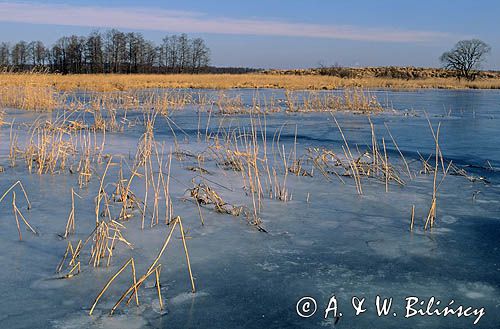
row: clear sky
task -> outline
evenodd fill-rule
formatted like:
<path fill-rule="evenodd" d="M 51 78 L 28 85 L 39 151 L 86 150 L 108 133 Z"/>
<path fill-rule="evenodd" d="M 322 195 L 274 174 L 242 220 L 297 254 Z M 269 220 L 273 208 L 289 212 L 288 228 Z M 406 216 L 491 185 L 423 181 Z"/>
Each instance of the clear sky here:
<path fill-rule="evenodd" d="M 24 1 L 0 1 L 0 41 L 39 40 L 51 45 L 59 36 L 73 34 L 84 35 L 97 28 L 104 30 L 114 27 L 124 31 L 139 31 L 148 39 L 158 42 L 167 34 L 184 32 L 190 35 L 203 37 L 212 51 L 212 64 L 219 66 L 239 66 L 269 68 L 299 68 L 338 64 L 348 66 L 380 66 L 387 65 L 440 66 L 438 59 L 442 52 L 451 48 L 458 39 L 479 38 L 491 45 L 492 51 L 484 68 L 500 70 L 500 0 L 421 0 L 417 1 L 373 0 L 248 0 L 244 1 L 228 0 L 151 0 L 133 1 L 127 0 L 101 1 L 97 0 L 79 1 L 74 0 Z"/>

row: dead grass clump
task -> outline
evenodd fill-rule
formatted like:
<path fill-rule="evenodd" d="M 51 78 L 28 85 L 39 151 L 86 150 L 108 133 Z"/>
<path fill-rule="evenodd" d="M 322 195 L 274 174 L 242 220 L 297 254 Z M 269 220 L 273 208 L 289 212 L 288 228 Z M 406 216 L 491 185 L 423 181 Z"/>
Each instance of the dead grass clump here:
<path fill-rule="evenodd" d="M 232 215 L 237 217 L 243 214 L 248 223 L 256 227 L 259 231 L 266 232 L 262 225 L 262 221 L 245 206 L 238 206 L 225 202 L 219 194 L 211 187 L 204 183 L 194 184 L 194 188 L 188 190 L 191 196 L 199 208 L 199 213 L 202 224 L 204 224 L 204 222 L 201 211 L 200 206 L 213 205 L 215 212 Z"/>
<path fill-rule="evenodd" d="M 242 172 L 244 169 L 244 163 L 241 157 L 245 155 L 240 152 L 229 149 L 225 149 L 223 154 L 221 157 L 219 164 L 224 168 L 228 170 L 234 170 L 232 171 Z"/>
<path fill-rule="evenodd" d="M 133 245 L 123 236 L 122 232 L 125 228 L 125 226 L 113 220 L 109 221 L 102 220 L 97 223 L 95 229 L 89 234 L 85 240 L 80 240 L 74 248 L 70 240 L 68 241 L 68 245 L 64 254 L 56 270 L 56 274 L 62 272 L 64 269 L 70 273 L 74 272 L 75 268 L 78 263 L 78 274 L 80 271 L 80 261 L 83 250 L 87 250 L 88 259 L 87 264 L 91 265 L 94 267 L 100 267 L 104 261 L 105 266 L 109 266 L 113 255 L 113 252 L 119 242 L 120 242 L 132 249 Z M 90 249 L 84 248 L 90 244 Z"/>
<path fill-rule="evenodd" d="M 242 99 L 242 95 L 229 96 L 222 90 L 218 92 L 218 96 L 215 102 L 217 106 L 219 113 L 224 114 L 231 114 L 246 113 L 246 107 Z"/>
<path fill-rule="evenodd" d="M 105 156 L 103 154 L 105 139 L 105 134 L 102 135 L 102 139 L 100 142 L 95 130 L 89 129 L 79 120 L 71 120 L 69 116 L 62 114 L 54 119 L 45 121 L 37 120 L 29 127 L 28 136 L 20 145 L 18 132 L 14 130 L 14 123 L 12 123 L 10 131 L 9 154 L 9 158 L 11 166 L 16 166 L 18 158 L 24 158 L 27 168 L 30 173 L 44 174 L 52 174 L 64 172 L 69 169 L 70 173 L 78 173 L 79 186 L 82 187 L 88 184 L 92 175 L 92 166 L 93 162 L 100 163 Z M 76 169 L 73 167 L 76 161 Z"/>
<path fill-rule="evenodd" d="M 73 245 L 69 240 L 64 255 L 56 269 L 57 274 L 61 273 L 66 264 L 66 269 L 67 273 L 59 277 L 62 279 L 68 279 L 81 273 L 81 264 L 79 260 L 79 256 L 82 246 L 82 240 L 79 240 L 74 248 Z"/>
<path fill-rule="evenodd" d="M 319 92 L 315 91 L 309 92 L 295 92 L 288 90 L 285 92 L 286 98 L 287 112 L 323 112 L 342 111 L 373 112 L 382 111 L 383 107 L 378 101 L 376 96 L 360 88 L 347 88 L 342 93 L 336 92 Z"/>
<path fill-rule="evenodd" d="M 192 274 L 191 265 L 186 240 L 181 218 L 178 216 L 171 221 L 171 228 L 157 256 L 148 269 L 140 278 L 137 278 L 135 267 L 134 258 L 130 259 L 110 278 L 96 298 L 88 314 L 91 315 L 100 299 L 104 294 L 115 279 L 129 266 L 131 267 L 132 277 L 132 284 L 121 296 L 110 311 L 112 315 L 125 299 L 127 299 L 126 304 L 128 306 L 133 297 L 137 306 L 139 305 L 139 299 L 138 292 L 144 281 L 154 274 L 155 278 L 156 291 L 159 299 L 160 309 L 163 309 L 163 303 L 160 286 L 160 277 L 161 265 L 159 262 L 163 254 L 168 246 L 177 225 L 179 225 L 180 233 L 186 260 L 187 267 L 191 285 L 191 290 L 193 293 L 196 291 L 195 287 L 194 278 Z"/>
<path fill-rule="evenodd" d="M 109 221 L 100 221 L 91 235 L 91 254 L 89 262 L 94 267 L 99 267 L 103 259 L 106 259 L 106 266 L 109 266 L 111 258 L 113 255 L 113 251 L 117 242 L 121 242 L 130 248 L 133 247 L 131 243 L 126 240 L 121 232 L 122 229 L 125 229 L 125 226 L 113 220 Z"/>
<path fill-rule="evenodd" d="M 75 154 L 76 152 L 71 136 L 65 131 L 61 129 L 52 129 L 51 126 L 35 124 L 32 128 L 31 137 L 24 151 L 24 155 L 30 174 L 34 169 L 38 174 L 53 173 L 59 168 L 61 170 L 65 170 L 68 159 L 68 157 Z"/>
<path fill-rule="evenodd" d="M 406 183 L 402 176 L 402 169 L 390 162 L 385 139 L 378 140 L 375 133 L 375 128 L 369 119 L 372 136 L 371 144 L 366 151 L 362 152 L 359 148 L 353 149 L 349 144 L 339 124 L 335 119 L 336 124 L 338 128 L 344 143 L 341 153 L 337 153 L 332 149 L 310 147 L 306 149 L 307 153 L 306 161 L 311 162 L 314 168 L 320 172 L 326 179 L 331 180 L 331 176 L 335 176 L 342 184 L 346 181 L 341 177 L 350 177 L 354 179 L 358 194 L 363 194 L 361 177 L 374 179 L 384 184 L 387 192 L 391 183 L 395 183 L 400 186 L 404 186 Z M 398 151 L 403 162 L 408 176 L 412 177 L 408 164 L 404 156 L 391 135 L 394 145 Z"/>
<path fill-rule="evenodd" d="M 43 111 L 48 110 L 50 111 L 61 107 L 65 100 L 66 97 L 52 87 L 48 86 L 33 86 L 27 83 L 21 83 L 20 85 L 8 86 L 0 87 L 0 92 L 2 96 L 0 99 L 0 108 L 12 108 L 35 111 Z"/>

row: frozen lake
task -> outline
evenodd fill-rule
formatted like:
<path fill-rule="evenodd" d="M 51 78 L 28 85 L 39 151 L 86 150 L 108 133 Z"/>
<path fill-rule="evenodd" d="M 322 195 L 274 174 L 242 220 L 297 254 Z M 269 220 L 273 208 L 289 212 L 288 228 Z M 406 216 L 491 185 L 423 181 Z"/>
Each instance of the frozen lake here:
<path fill-rule="evenodd" d="M 31 174 L 20 156 L 15 167 L 10 166 L 9 156 L 10 124 L 0 126 L 0 165 L 6 169 L 0 176 L 1 194 L 19 179 L 24 185 L 32 205 L 30 211 L 17 189 L 18 207 L 39 235 L 33 235 L 22 228 L 23 241 L 19 241 L 10 195 L 0 205 L 0 292 L 0 322 L 4 328 L 287 328 L 471 328 L 477 316 L 416 316 L 405 318 L 406 297 L 413 296 L 426 301 L 433 297 L 440 300 L 442 308 L 454 300 L 453 306 L 484 308 L 485 313 L 474 328 L 496 328 L 500 322 L 500 91 L 419 90 L 415 91 L 374 91 L 380 103 L 392 109 L 371 116 L 379 146 L 384 138 L 388 157 L 399 170 L 405 186 L 390 182 L 387 193 L 385 183 L 366 177 L 361 178 L 363 194 L 359 195 L 352 177 L 324 176 L 315 168 L 312 177 L 287 174 L 287 190 L 293 198 L 286 202 L 263 197 L 259 215 L 267 233 L 261 232 L 241 218 L 215 212 L 209 207 L 201 207 L 205 225 L 201 226 L 197 204 L 186 199 L 186 190 L 193 187 L 192 180 L 207 180 L 227 202 L 251 207 L 254 199 L 243 188 L 242 174 L 222 167 L 213 154 L 213 142 L 205 136 L 235 129 L 248 132 L 257 116 L 198 113 L 195 106 L 175 111 L 168 118 L 158 115 L 153 135 L 167 152 L 175 146 L 188 154 L 204 154 L 203 163 L 188 156 L 172 159 L 170 190 L 175 215 L 182 217 L 197 292 L 192 295 L 180 235 L 177 230 L 162 259 L 161 286 L 166 310 L 160 311 L 154 282 L 147 282 L 139 294 L 140 306 L 121 306 L 113 316 L 108 315 L 110 309 L 130 283 L 130 275 L 120 276 L 101 299 L 92 316 L 87 315 L 94 299 L 108 280 L 130 257 L 134 257 L 139 272 L 143 273 L 155 258 L 170 228 L 164 224 L 141 229 L 140 215 L 127 221 L 124 235 L 134 248 L 117 244 L 109 266 L 94 267 L 87 264 L 89 250 L 82 255 L 81 273 L 69 279 L 59 279 L 55 271 L 69 241 L 62 238 L 71 207 L 71 187 L 82 197 L 75 200 L 76 233 L 67 239 L 74 242 L 87 237 L 95 227 L 95 200 L 106 161 L 95 167 L 96 174 L 85 187 L 79 188 L 77 175 L 66 170 L 56 174 Z M 331 113 L 290 113 L 278 112 L 265 115 L 266 135 L 269 142 L 281 131 L 279 142 L 285 152 L 297 149 L 295 157 L 307 157 L 307 148 L 330 149 L 341 155 L 344 142 Z M 435 130 L 440 122 L 439 142 L 446 167 L 451 162 L 474 179 L 448 173 L 437 191 L 436 223 L 432 230 L 423 230 L 432 199 L 433 174 L 422 173 L 422 157 L 434 166 L 435 143 L 427 117 Z M 363 154 L 373 144 L 368 115 L 336 111 L 335 116 L 353 152 Z M 144 128 L 141 123 L 117 132 L 106 132 L 104 153 L 131 163 Z M 18 133 L 20 147 L 29 137 L 30 127 L 37 118 L 51 115 L 7 109 L 3 121 L 10 122 L 15 119 L 12 130 Z M 297 302 L 306 295 L 317 301 L 317 312 L 309 318 L 301 318 L 296 311 Z M 377 316 L 374 303 L 377 295 L 393 299 L 393 307 L 387 316 Z M 323 316 L 332 295 L 337 297 L 341 317 Z M 235 90 L 228 94 L 240 95 L 244 106 L 252 106 L 255 90 Z M 366 312 L 357 316 L 351 304 L 353 295 L 365 299 Z M 260 97 L 286 98 L 281 90 L 259 90 Z M 412 177 L 405 176 L 405 166 L 389 134 L 388 128 L 408 163 Z M 117 165 L 109 169 L 105 183 L 115 182 L 119 174 Z M 130 122 L 143 120 L 143 114 L 131 110 L 126 114 Z M 410 233 L 411 207 L 415 205 L 415 229 Z M 144 182 L 136 179 L 135 193 L 142 196 Z M 208 172 L 201 173 L 185 169 L 201 166 Z M 304 167 L 308 172 L 315 166 L 305 160 Z M 260 139 L 264 132 L 261 125 L 256 132 Z M 192 91 L 212 94 L 216 91 Z"/>

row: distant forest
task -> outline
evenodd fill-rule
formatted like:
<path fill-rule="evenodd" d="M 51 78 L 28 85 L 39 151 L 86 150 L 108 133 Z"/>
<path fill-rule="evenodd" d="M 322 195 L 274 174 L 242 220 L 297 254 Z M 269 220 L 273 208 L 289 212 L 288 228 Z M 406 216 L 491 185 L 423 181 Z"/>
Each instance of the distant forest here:
<path fill-rule="evenodd" d="M 210 51 L 202 38 L 189 38 L 186 34 L 165 36 L 158 46 L 151 41 L 145 40 L 141 33 L 126 33 L 113 29 L 102 33 L 96 30 L 87 36 L 78 36 L 74 35 L 61 37 L 50 48 L 40 41 L 27 42 L 22 40 L 14 44 L 0 42 L 0 67 L 4 70 L 19 72 L 36 70 L 67 74 L 82 73 L 199 73 L 206 72 L 229 73 L 246 73 L 254 70 L 242 68 L 218 68 L 210 67 Z"/>

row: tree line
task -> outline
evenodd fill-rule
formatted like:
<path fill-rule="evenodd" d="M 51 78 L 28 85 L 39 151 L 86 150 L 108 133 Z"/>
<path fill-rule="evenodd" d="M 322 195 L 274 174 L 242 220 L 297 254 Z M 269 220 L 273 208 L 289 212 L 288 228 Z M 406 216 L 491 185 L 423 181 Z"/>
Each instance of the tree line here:
<path fill-rule="evenodd" d="M 142 34 L 133 32 L 126 33 L 113 29 L 103 33 L 99 31 L 95 31 L 86 36 L 73 35 L 60 37 L 51 47 L 46 47 L 42 41 L 20 41 L 14 44 L 0 42 L 0 67 L 19 72 L 33 70 L 43 70 L 65 74 L 74 73 L 195 73 L 204 72 L 209 69 L 210 57 L 210 50 L 202 38 L 189 38 L 186 34 L 165 36 L 158 46 L 151 41 L 145 40 Z"/>

